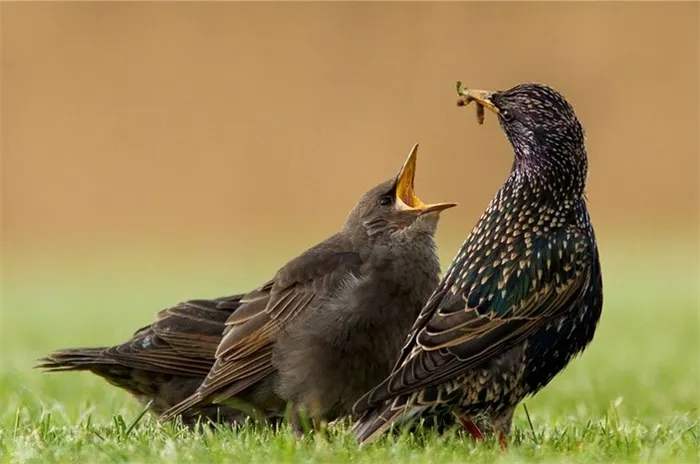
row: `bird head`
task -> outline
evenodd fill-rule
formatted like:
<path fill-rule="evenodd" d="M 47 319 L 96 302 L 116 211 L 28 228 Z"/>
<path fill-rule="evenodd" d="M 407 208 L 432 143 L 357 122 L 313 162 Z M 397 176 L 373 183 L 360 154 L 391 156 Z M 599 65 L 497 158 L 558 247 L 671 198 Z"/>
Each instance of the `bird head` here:
<path fill-rule="evenodd" d="M 461 104 L 467 104 L 473 101 L 477 104 L 477 111 L 487 109 L 496 114 L 502 128 L 514 149 L 516 161 L 516 165 L 524 169 L 530 168 L 569 167 L 572 163 L 577 167 L 583 167 L 585 172 L 586 156 L 584 141 L 584 132 L 571 104 L 556 90 L 543 84 L 535 83 L 524 83 L 503 91 L 489 91 L 457 88 L 461 98 Z"/>
<path fill-rule="evenodd" d="M 427 228 L 434 234 L 440 212 L 457 205 L 456 203 L 445 203 L 427 204 L 420 200 L 414 191 L 414 184 L 418 144 L 413 147 L 398 174 L 394 177 L 374 187 L 364 194 L 350 214 L 344 227 L 349 228 L 359 224 L 369 237 L 379 234 L 389 234 L 406 230 L 414 227 Z"/>

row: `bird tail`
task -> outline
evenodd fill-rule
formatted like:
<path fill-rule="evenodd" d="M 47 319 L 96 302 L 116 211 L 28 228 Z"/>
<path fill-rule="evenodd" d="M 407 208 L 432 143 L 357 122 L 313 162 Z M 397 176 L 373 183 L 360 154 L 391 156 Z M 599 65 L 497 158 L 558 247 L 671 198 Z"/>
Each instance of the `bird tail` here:
<path fill-rule="evenodd" d="M 387 430 L 394 424 L 399 424 L 407 421 L 419 415 L 426 408 L 415 406 L 396 407 L 395 401 L 387 401 L 379 406 L 375 409 L 367 411 L 353 427 L 353 431 L 355 438 L 361 446 L 374 440 Z"/>
<path fill-rule="evenodd" d="M 200 392 L 196 392 L 179 403 L 167 410 L 162 414 L 160 415 L 159 420 L 163 422 L 169 421 L 176 417 L 181 415 L 188 410 L 198 405 L 203 402 L 204 398 L 198 393 Z"/>
<path fill-rule="evenodd" d="M 116 364 L 115 361 L 105 356 L 104 353 L 107 347 L 99 347 L 95 348 L 79 348 L 58 350 L 37 360 L 38 364 L 34 367 L 48 372 L 90 370 L 96 366 L 101 365 L 109 365 Z"/>

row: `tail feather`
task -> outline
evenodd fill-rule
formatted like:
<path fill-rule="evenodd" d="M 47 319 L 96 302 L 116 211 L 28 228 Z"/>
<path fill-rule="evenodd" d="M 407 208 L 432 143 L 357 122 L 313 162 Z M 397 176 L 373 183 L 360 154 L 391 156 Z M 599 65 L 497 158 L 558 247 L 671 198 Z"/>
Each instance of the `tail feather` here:
<path fill-rule="evenodd" d="M 58 350 L 37 360 L 39 364 L 34 367 L 49 372 L 83 370 L 89 370 L 98 365 L 113 365 L 117 362 L 103 354 L 108 347 L 99 347 L 95 348 L 79 348 Z"/>
<path fill-rule="evenodd" d="M 377 438 L 386 431 L 393 425 L 403 423 L 420 414 L 424 408 L 415 406 L 397 407 L 393 401 L 389 401 L 372 410 L 365 413 L 353 427 L 353 431 L 356 439 L 360 445 L 369 443 Z"/>
<path fill-rule="evenodd" d="M 169 409 L 164 412 L 159 418 L 160 421 L 165 422 L 169 421 L 174 418 L 181 415 L 190 409 L 198 405 L 204 401 L 204 398 L 198 393 L 200 392 L 196 392 L 181 402 L 175 405 Z"/>

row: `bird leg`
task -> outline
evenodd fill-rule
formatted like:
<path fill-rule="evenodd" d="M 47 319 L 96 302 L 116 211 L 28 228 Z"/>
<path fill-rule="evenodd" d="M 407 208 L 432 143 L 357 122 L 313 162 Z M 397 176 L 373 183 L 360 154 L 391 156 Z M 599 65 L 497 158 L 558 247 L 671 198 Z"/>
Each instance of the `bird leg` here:
<path fill-rule="evenodd" d="M 502 450 L 508 450 L 508 445 L 507 438 L 510 432 L 512 426 L 513 416 L 515 409 L 514 405 L 499 413 L 491 417 L 491 423 L 494 430 L 498 432 L 498 439 L 499 445 Z"/>
<path fill-rule="evenodd" d="M 486 439 L 478 427 L 470 418 L 466 417 L 459 417 L 460 424 L 461 424 L 465 431 L 467 431 L 475 440 L 480 441 Z"/>
<path fill-rule="evenodd" d="M 514 408 L 510 408 L 504 412 L 492 417 L 491 416 L 490 424 L 494 432 L 498 432 L 498 442 L 501 449 L 504 450 L 508 450 L 508 444 L 507 437 L 510 431 L 512 423 L 512 419 Z M 481 430 L 471 418 L 459 416 L 459 420 L 461 425 L 475 440 L 480 441 L 485 440 L 485 436 Z"/>
<path fill-rule="evenodd" d="M 289 423 L 291 427 L 298 439 L 302 439 L 307 431 L 310 429 L 309 425 L 309 419 L 307 414 L 297 406 L 293 406 L 289 412 Z"/>
<path fill-rule="evenodd" d="M 498 440 L 500 448 L 504 451 L 508 449 L 508 444 L 506 436 L 501 430 L 498 435 Z"/>
<path fill-rule="evenodd" d="M 290 414 L 289 422 L 291 427 L 295 434 L 298 439 L 302 439 L 304 435 L 304 429 L 302 425 L 299 416 L 295 413 Z"/>
<path fill-rule="evenodd" d="M 291 408 L 288 415 L 289 419 L 288 420 L 297 438 L 302 439 L 307 432 L 312 431 L 315 433 L 327 432 L 327 427 L 326 429 L 327 421 L 315 418 L 310 416 L 305 408 L 296 405 Z"/>

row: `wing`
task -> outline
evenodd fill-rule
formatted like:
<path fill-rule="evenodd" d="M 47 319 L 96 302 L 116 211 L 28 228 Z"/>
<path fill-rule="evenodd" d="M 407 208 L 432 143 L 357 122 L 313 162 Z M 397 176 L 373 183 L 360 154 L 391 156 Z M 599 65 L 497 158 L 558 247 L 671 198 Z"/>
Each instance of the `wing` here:
<path fill-rule="evenodd" d="M 274 341 L 281 328 L 311 306 L 314 302 L 328 294 L 348 273 L 359 273 L 361 265 L 360 255 L 352 251 L 341 251 L 349 247 L 340 246 L 334 241 L 332 246 L 325 242 L 301 255 L 281 269 L 273 279 L 241 299 L 242 305 L 227 320 L 224 336 L 216 352 L 216 362 L 197 392 L 201 399 L 216 393 L 216 401 L 232 396 L 273 372 L 272 359 L 272 349 Z"/>
<path fill-rule="evenodd" d="M 498 356 L 522 341 L 538 328 L 575 307 L 582 299 L 591 277 L 593 254 L 588 236 L 578 231 L 561 230 L 544 236 L 516 241 L 498 251 L 473 254 L 459 265 L 451 268 L 418 317 L 394 371 L 385 381 L 358 401 L 355 411 L 360 412 L 398 395 L 412 393 L 449 380 L 491 358 Z"/>
<path fill-rule="evenodd" d="M 131 339 L 123 344 L 106 349 L 103 355 L 129 367 L 168 374 L 203 377 L 208 373 L 214 362 L 216 349 L 221 340 L 226 320 L 239 305 L 243 295 L 235 295 L 211 300 L 190 300 L 158 312 L 155 322 L 136 331 Z"/>

